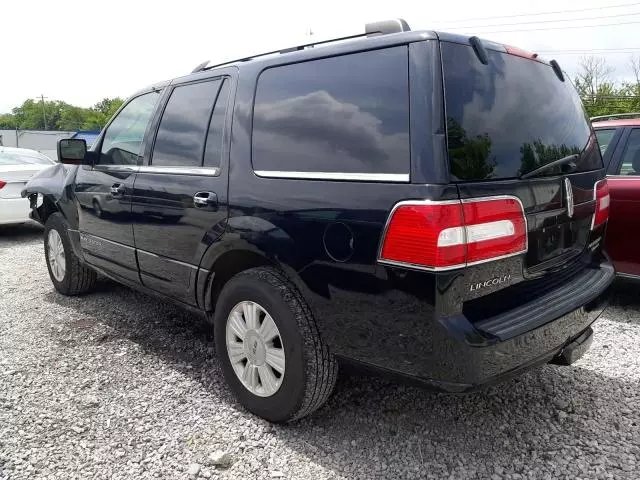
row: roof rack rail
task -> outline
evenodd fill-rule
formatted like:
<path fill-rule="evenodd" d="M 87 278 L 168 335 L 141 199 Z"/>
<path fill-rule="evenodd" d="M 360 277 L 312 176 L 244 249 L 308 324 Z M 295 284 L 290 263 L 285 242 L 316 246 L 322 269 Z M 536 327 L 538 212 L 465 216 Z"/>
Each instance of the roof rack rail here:
<path fill-rule="evenodd" d="M 591 121 L 603 120 L 604 119 L 609 119 L 614 120 L 612 119 L 634 118 L 640 118 L 640 112 L 638 113 L 631 113 L 615 114 L 596 116 L 590 118 Z"/>
<path fill-rule="evenodd" d="M 404 19 L 398 18 L 398 19 L 379 21 L 365 24 L 365 33 L 329 39 L 295 46 L 250 56 L 227 61 L 213 65 L 208 65 L 208 61 L 200 64 L 191 72 L 193 73 L 239 62 L 244 62 L 269 55 L 282 54 L 298 51 L 313 47 L 319 45 L 358 38 L 404 32 L 411 30 L 408 24 Z"/>

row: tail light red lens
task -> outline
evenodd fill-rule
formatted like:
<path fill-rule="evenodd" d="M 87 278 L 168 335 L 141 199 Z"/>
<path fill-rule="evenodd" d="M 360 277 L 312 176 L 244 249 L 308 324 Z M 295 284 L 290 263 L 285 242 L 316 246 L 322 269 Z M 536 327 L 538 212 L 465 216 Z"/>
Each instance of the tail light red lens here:
<path fill-rule="evenodd" d="M 434 267 L 464 263 L 466 252 L 464 245 L 455 229 L 462 224 L 462 205 L 459 201 L 438 203 L 422 202 L 405 202 L 398 204 L 391 214 L 381 251 L 381 258 L 388 261 L 401 263 Z"/>
<path fill-rule="evenodd" d="M 610 207 L 610 197 L 608 184 L 606 179 L 603 179 L 595 183 L 594 189 L 595 209 L 591 228 L 592 230 L 603 224 L 608 220 Z"/>
<path fill-rule="evenodd" d="M 425 201 L 411 201 L 398 203 L 391 213 L 381 247 L 379 257 L 381 263 L 439 270 L 458 268 L 474 263 L 487 261 L 522 253 L 527 250 L 527 232 L 526 221 L 522 205 L 517 198 L 504 196 L 458 201 L 435 202 Z"/>
<path fill-rule="evenodd" d="M 6 182 L 1 180 L 0 181 L 0 189 L 2 189 L 6 184 Z"/>

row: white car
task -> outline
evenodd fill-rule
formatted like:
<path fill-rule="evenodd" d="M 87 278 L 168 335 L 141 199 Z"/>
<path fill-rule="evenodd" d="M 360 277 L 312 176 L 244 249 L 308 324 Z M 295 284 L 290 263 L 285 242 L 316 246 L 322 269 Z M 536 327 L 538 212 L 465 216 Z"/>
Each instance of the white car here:
<path fill-rule="evenodd" d="M 21 191 L 29 179 L 35 174 L 56 164 L 54 160 L 34 150 L 0 146 L 0 225 L 24 223 L 29 219 L 29 200 L 21 197 Z"/>

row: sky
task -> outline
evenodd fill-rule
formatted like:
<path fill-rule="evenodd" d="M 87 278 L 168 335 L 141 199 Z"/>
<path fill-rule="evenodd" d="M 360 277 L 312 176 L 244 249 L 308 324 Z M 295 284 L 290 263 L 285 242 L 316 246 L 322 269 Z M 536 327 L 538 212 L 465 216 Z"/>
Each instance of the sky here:
<path fill-rule="evenodd" d="M 0 56 L 0 113 L 8 112 L 28 98 L 45 97 L 88 108 L 105 97 L 126 97 L 148 84 L 186 74 L 203 61 L 218 62 L 307 42 L 309 29 L 313 32 L 312 39 L 317 40 L 363 32 L 366 22 L 400 17 L 405 19 L 413 30 L 437 30 L 474 35 L 539 53 L 546 58 L 556 58 L 563 69 L 573 76 L 581 55 L 596 53 L 605 57 L 617 79 L 630 79 L 629 55 L 640 55 L 640 0 L 542 0 L 522 2 L 462 0 L 439 2 L 408 0 L 326 0 L 306 4 L 298 0 L 177 1 L 115 0 L 96 2 L 69 0 L 20 0 L 2 3 L 0 7 L 0 25 L 3 41 Z"/>

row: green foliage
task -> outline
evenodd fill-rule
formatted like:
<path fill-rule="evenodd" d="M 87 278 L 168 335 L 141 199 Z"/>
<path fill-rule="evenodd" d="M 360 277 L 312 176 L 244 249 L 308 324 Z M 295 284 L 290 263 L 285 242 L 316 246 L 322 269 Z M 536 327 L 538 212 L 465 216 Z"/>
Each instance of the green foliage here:
<path fill-rule="evenodd" d="M 487 134 L 479 135 L 474 138 L 469 138 L 465 130 L 457 121 L 450 117 L 447 120 L 448 141 L 452 172 L 459 180 L 484 179 L 492 178 L 495 167 L 495 160 L 490 158 L 492 143 L 491 139 Z"/>
<path fill-rule="evenodd" d="M 44 104 L 40 101 L 28 99 L 20 106 L 13 109 L 12 113 L 0 114 L 0 128 L 5 129 L 66 130 L 70 131 L 77 130 L 101 130 L 124 101 L 120 98 L 115 98 L 105 98 L 92 107 L 88 108 L 77 107 L 61 101 L 45 101 Z"/>
<path fill-rule="evenodd" d="M 630 57 L 630 65 L 635 77 L 635 81 L 618 83 L 611 80 L 612 69 L 603 58 L 592 56 L 581 58 L 579 69 L 574 82 L 589 117 L 604 115 L 639 112 L 640 108 L 640 57 Z"/>
<path fill-rule="evenodd" d="M 521 166 L 519 170 L 519 174 L 523 174 L 534 170 L 542 165 L 546 165 L 554 161 L 572 154 L 579 154 L 581 149 L 577 147 L 569 147 L 563 144 L 559 146 L 557 145 L 545 145 L 540 140 L 536 140 L 532 143 L 525 143 L 520 149 L 521 155 Z M 557 172 L 560 173 L 562 167 L 557 167 Z"/>

